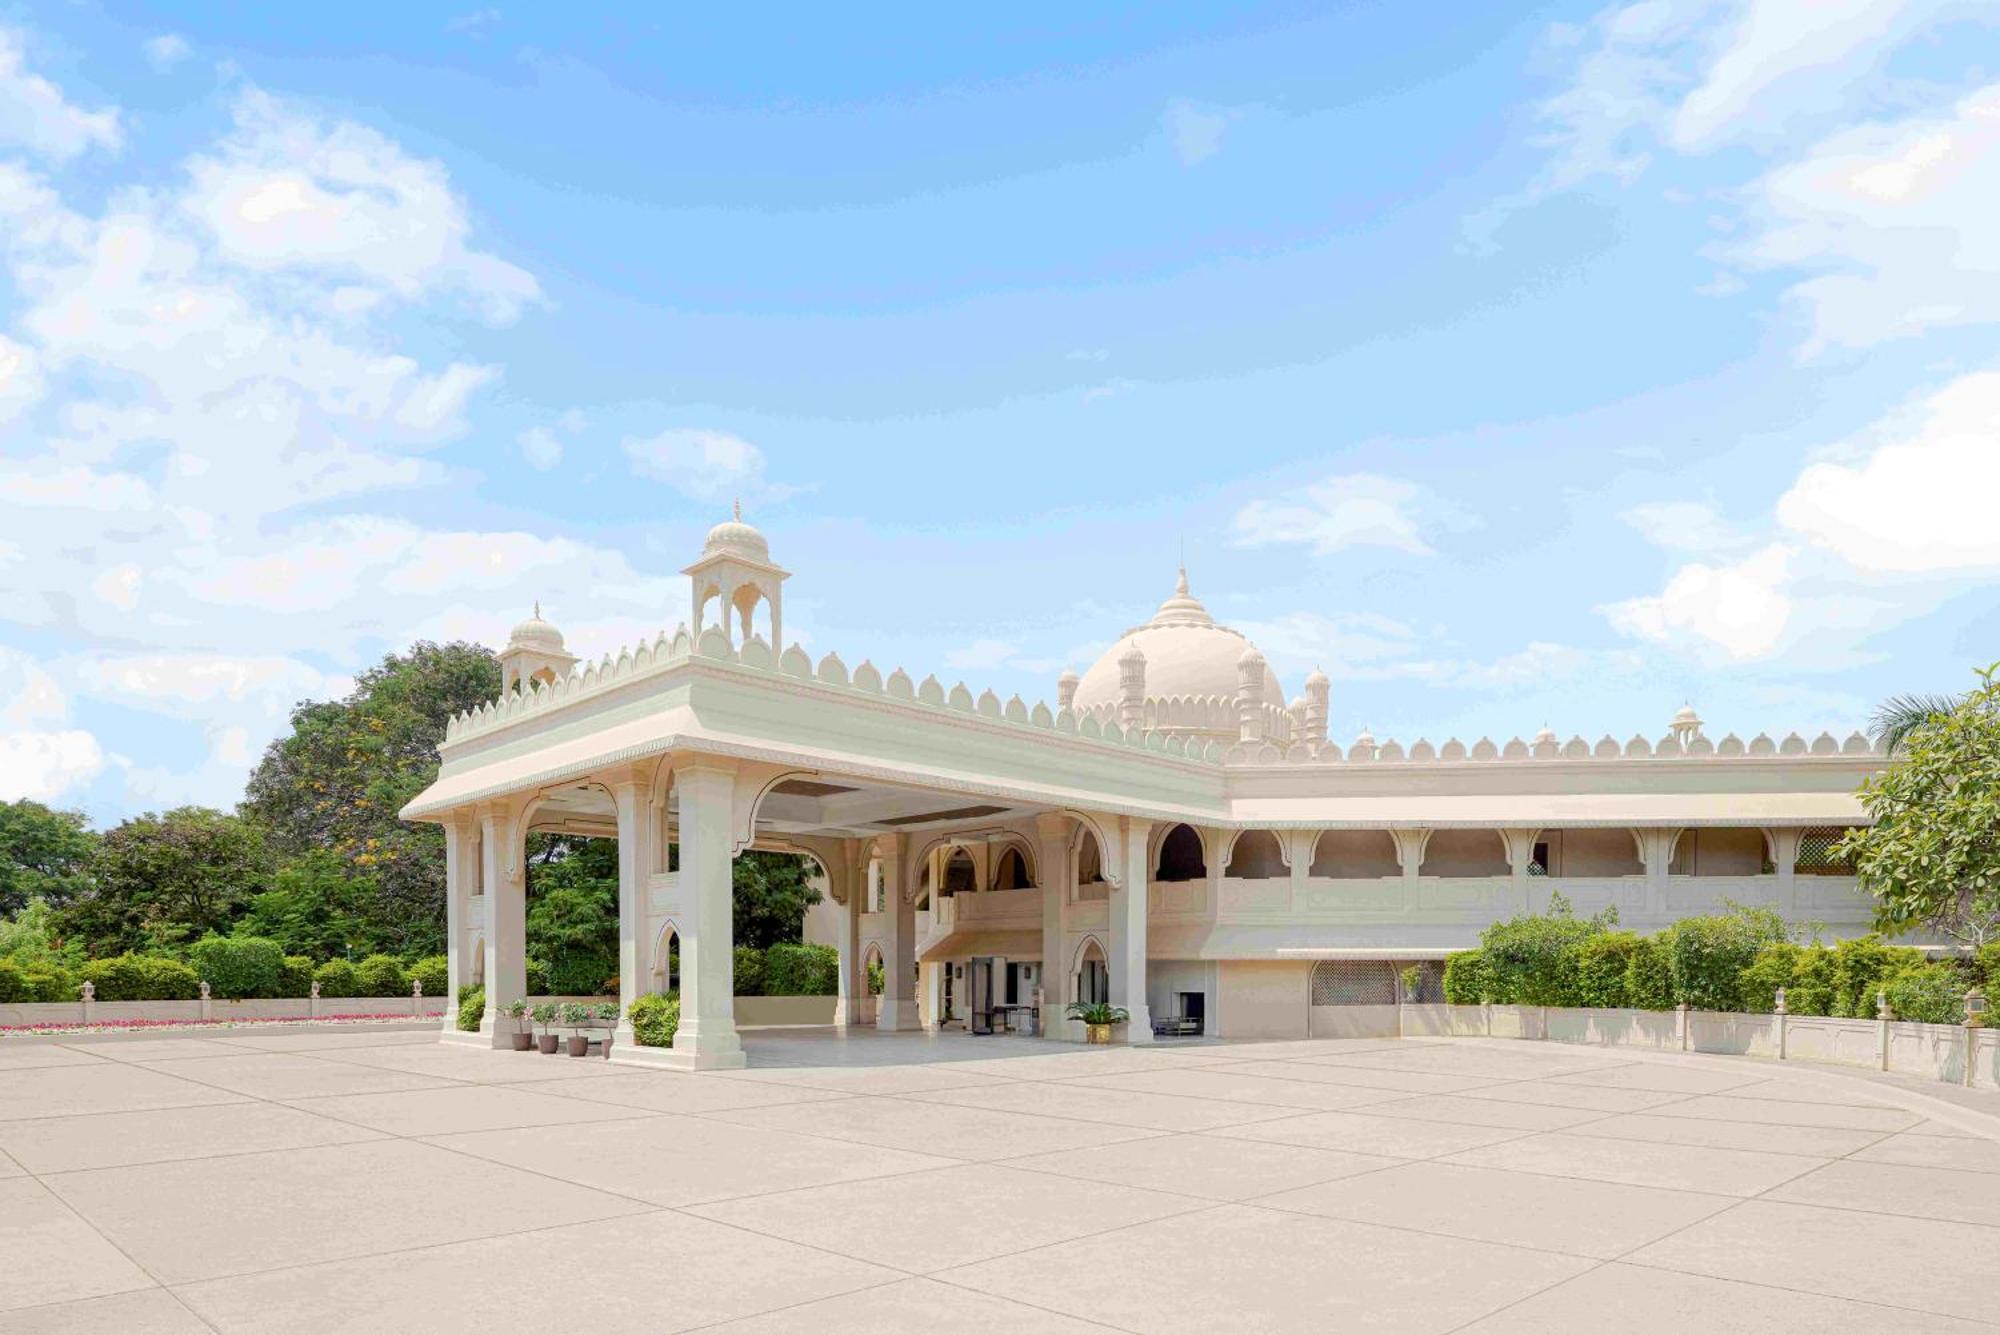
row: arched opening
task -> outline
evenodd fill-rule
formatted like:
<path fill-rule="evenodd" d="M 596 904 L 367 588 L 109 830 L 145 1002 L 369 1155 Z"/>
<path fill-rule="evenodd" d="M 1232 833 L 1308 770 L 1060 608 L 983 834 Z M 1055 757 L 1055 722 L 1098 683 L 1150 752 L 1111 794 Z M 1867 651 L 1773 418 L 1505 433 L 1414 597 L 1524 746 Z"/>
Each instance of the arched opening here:
<path fill-rule="evenodd" d="M 1423 851 L 1420 875 L 1435 877 L 1461 878 L 1508 877 L 1511 873 L 1505 841 L 1496 829 L 1438 829 L 1430 832 Z"/>
<path fill-rule="evenodd" d="M 1529 874 L 1561 878 L 1608 878 L 1643 875 L 1644 871 L 1633 832 L 1628 828 L 1593 827 L 1542 831 L 1535 842 Z"/>
<path fill-rule="evenodd" d="M 669 923 L 663 926 L 656 942 L 651 971 L 651 991 L 662 994 L 678 994 L 681 979 L 680 966 L 680 938 L 675 924 Z"/>
<path fill-rule="evenodd" d="M 1009 847 L 1003 850 L 995 867 L 993 890 L 1014 890 L 1034 888 L 1028 870 L 1025 858 L 1019 848 Z"/>
<path fill-rule="evenodd" d="M 1109 1003 L 1108 963 L 1102 948 L 1094 937 L 1086 939 L 1079 953 L 1073 979 L 1075 1000 L 1084 1004 Z"/>
<path fill-rule="evenodd" d="M 1173 826 L 1160 844 L 1154 879 L 1161 882 L 1178 882 L 1202 879 L 1207 875 L 1200 835 L 1190 826 L 1184 823 Z"/>
<path fill-rule="evenodd" d="M 1240 879 L 1268 879 L 1286 877 L 1289 873 L 1284 863 L 1277 835 L 1268 830 L 1247 830 L 1238 835 L 1225 870 L 1225 877 Z"/>
<path fill-rule="evenodd" d="M 871 858 L 867 865 L 865 882 L 866 886 L 864 905 L 864 912 L 872 914 L 883 912 L 885 900 L 880 858 Z"/>
<path fill-rule="evenodd" d="M 1386 830 L 1343 830 L 1322 831 L 1315 843 L 1313 857 L 1308 869 L 1309 876 L 1349 879 L 1380 879 L 1401 876 L 1401 869 L 1394 837 Z"/>
<path fill-rule="evenodd" d="M 863 956 L 864 970 L 868 993 L 871 997 L 880 997 L 884 990 L 885 975 L 882 952 L 877 944 L 871 943 L 866 949 Z"/>
<path fill-rule="evenodd" d="M 976 892 L 978 888 L 976 867 L 969 853 L 965 849 L 954 847 L 944 862 L 941 894 L 947 897 Z"/>
<path fill-rule="evenodd" d="M 1080 901 L 1108 900 L 1110 890 L 1103 876 L 1102 852 L 1094 833 L 1085 828 L 1080 834 L 1077 850 L 1076 898 Z"/>
<path fill-rule="evenodd" d="M 1773 874 L 1775 870 L 1770 858 L 1768 844 L 1763 831 L 1757 828 L 1690 828 L 1682 832 L 1677 840 L 1669 867 L 1669 874 L 1681 876 L 1752 876 Z"/>

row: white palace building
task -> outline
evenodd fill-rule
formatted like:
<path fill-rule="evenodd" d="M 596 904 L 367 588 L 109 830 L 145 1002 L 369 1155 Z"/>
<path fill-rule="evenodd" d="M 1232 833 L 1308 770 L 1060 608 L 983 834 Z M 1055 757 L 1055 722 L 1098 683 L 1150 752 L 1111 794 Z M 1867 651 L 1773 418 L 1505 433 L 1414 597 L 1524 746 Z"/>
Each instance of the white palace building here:
<path fill-rule="evenodd" d="M 613 1057 L 700 1069 L 743 1065 L 732 994 L 731 860 L 750 847 L 803 852 L 820 864 L 842 964 L 836 1023 L 893 1030 L 1017 1023 L 1062 1040 L 1081 1036 L 1061 1015 L 1071 1000 L 1105 1000 L 1130 1010 L 1129 1042 L 1191 1031 L 1226 1037 L 1336 1036 L 1370 1031 L 1416 962 L 1422 991 L 1434 990 L 1444 954 L 1473 945 L 1485 925 L 1566 897 L 1581 915 L 1616 906 L 1621 924 L 1644 932 L 1731 901 L 1767 906 L 1840 937 L 1867 929 L 1868 899 L 1825 851 L 1846 827 L 1866 819 L 1855 790 L 1884 760 L 1862 735 L 1711 740 L 1688 708 L 1658 737 L 1451 741 L 1329 740 L 1329 680 L 1316 671 L 1292 700 L 1254 645 L 1214 620 L 1182 580 L 1149 621 L 1128 631 L 1084 675 L 1063 674 L 1053 706 L 782 645 L 783 582 L 763 534 L 738 518 L 715 527 L 689 568 L 694 626 L 581 666 L 540 616 L 518 625 L 502 655 L 503 695 L 448 726 L 438 780 L 401 813 L 446 829 L 451 983 L 483 982 L 489 1007 L 479 1042 L 506 1043 L 501 1008 L 525 993 L 524 837 L 548 829 L 619 839 L 621 1002 L 677 985 L 683 1014 L 672 1049 L 640 1049 L 621 1028 Z M 666 976 L 676 938 L 680 977 Z"/>

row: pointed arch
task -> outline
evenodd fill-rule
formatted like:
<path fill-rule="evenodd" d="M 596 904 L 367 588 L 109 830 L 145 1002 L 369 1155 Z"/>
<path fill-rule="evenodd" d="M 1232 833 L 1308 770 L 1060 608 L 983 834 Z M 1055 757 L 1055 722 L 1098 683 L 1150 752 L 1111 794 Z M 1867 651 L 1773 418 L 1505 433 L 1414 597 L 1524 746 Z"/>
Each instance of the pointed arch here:
<path fill-rule="evenodd" d="M 1001 847 L 992 875 L 992 890 L 1033 889 L 1037 884 L 1030 871 L 1027 851 L 1019 845 L 1010 843 Z"/>
<path fill-rule="evenodd" d="M 1225 877 L 1236 879 L 1277 879 L 1290 874 L 1284 845 L 1276 833 L 1267 829 L 1246 829 L 1238 832 L 1231 842 L 1224 871 Z"/>
<path fill-rule="evenodd" d="M 1108 953 L 1095 934 L 1086 934 L 1074 952 L 1071 973 L 1071 995 L 1078 1003 L 1107 1002 L 1109 998 Z"/>
<path fill-rule="evenodd" d="M 676 950 L 681 934 L 677 923 L 671 917 L 662 923 L 655 939 L 649 976 L 654 984 L 652 990 L 659 993 L 669 993 L 677 990 L 678 979 L 672 966 L 678 954 Z"/>
<path fill-rule="evenodd" d="M 1199 831 L 1185 823 L 1178 823 L 1167 829 L 1157 842 L 1153 858 L 1153 879 L 1162 882 L 1177 882 L 1201 879 L 1207 875 L 1205 847 Z"/>

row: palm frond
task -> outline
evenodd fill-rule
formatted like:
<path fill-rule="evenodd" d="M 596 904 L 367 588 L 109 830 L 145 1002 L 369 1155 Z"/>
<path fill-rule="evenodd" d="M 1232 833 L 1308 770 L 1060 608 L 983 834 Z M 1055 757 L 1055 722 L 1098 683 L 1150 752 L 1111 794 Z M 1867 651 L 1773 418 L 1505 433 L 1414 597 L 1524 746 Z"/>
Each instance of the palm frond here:
<path fill-rule="evenodd" d="M 1892 697 L 1879 706 L 1870 724 L 1870 733 L 1877 743 L 1890 753 L 1899 750 L 1913 732 L 1937 718 L 1952 713 L 1961 705 L 1963 697 L 1947 694 L 1910 693 Z"/>

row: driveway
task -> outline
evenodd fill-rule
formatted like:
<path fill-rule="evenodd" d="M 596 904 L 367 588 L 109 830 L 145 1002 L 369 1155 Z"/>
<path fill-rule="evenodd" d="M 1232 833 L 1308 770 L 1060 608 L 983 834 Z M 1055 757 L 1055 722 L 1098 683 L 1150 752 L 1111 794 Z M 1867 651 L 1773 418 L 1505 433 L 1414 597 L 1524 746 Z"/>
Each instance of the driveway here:
<path fill-rule="evenodd" d="M 441 1045 L 432 1031 L 343 1030 L 0 1046 L 0 1332 L 672 1331 L 1085 1331 L 1708 1332 L 2000 1332 L 2000 1115 L 1838 1074 L 1754 1062 L 1489 1040 L 1272 1042 L 1083 1050 L 1024 1039 L 750 1031 L 750 1070 L 697 1075 Z"/>

